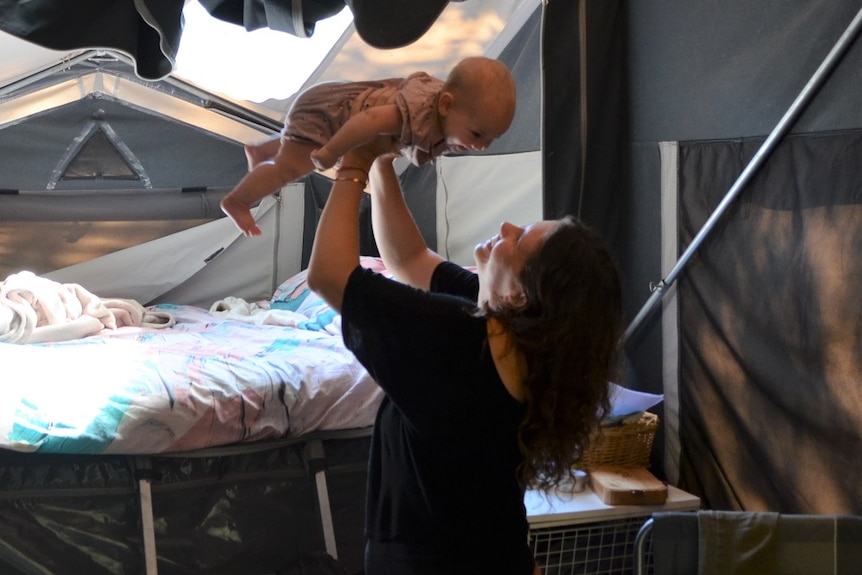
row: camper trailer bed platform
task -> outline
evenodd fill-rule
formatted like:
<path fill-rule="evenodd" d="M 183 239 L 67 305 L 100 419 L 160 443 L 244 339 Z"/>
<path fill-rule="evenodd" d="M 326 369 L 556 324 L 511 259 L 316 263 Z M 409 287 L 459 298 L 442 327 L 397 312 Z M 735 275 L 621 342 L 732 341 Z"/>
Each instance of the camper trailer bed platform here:
<path fill-rule="evenodd" d="M 282 283 L 269 299 L 252 304 L 230 297 L 208 308 L 167 304 L 148 306 L 148 313 L 172 320 L 166 327 L 121 327 L 91 336 L 47 343 L 0 344 L 4 362 L 0 406 L 0 572 L 7 573 L 275 573 L 314 550 L 337 556 L 340 549 L 345 565 L 361 565 L 361 528 L 366 463 L 371 429 L 382 392 L 342 342 L 339 317 L 308 289 L 302 272 Z"/>

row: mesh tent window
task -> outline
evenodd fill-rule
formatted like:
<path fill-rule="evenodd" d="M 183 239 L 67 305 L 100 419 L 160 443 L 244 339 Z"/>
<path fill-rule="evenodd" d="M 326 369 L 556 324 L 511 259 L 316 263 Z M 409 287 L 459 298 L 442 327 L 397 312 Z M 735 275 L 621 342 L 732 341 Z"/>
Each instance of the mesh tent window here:
<path fill-rule="evenodd" d="M 132 151 L 124 143 L 107 122 L 95 121 L 88 124 L 79 136 L 72 141 L 54 171 L 47 189 L 54 189 L 59 182 L 73 180 L 115 180 L 140 181 L 146 189 L 152 186 L 141 163 Z"/>

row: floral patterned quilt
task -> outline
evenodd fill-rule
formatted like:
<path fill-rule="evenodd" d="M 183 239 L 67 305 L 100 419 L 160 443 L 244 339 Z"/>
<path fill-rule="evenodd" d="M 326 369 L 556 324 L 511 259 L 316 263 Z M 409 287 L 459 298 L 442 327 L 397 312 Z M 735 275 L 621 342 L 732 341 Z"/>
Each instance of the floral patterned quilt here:
<path fill-rule="evenodd" d="M 225 311 L 174 305 L 152 306 L 152 311 L 171 314 L 177 323 L 168 329 L 129 327 L 70 341 L 28 345 L 0 344 L 0 447 L 24 452 L 142 454 L 177 452 L 326 430 L 352 429 L 371 426 L 382 392 L 342 342 L 338 322 L 321 325 L 320 308 L 313 319 L 294 310 L 281 311 L 267 301 Z M 290 289 L 304 298 L 310 297 L 294 286 Z"/>

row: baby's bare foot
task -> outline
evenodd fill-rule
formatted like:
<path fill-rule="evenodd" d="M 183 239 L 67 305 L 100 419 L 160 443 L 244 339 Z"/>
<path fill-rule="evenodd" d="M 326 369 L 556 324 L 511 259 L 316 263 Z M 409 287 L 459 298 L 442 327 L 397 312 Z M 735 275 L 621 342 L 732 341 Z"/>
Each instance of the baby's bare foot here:
<path fill-rule="evenodd" d="M 309 155 L 317 170 L 324 171 L 335 165 L 336 158 L 332 158 L 331 156 L 325 148 L 320 148 L 314 151 Z"/>
<path fill-rule="evenodd" d="M 245 145 L 244 147 L 245 155 L 247 159 L 247 164 L 249 172 L 256 166 L 263 161 L 267 159 L 263 155 L 258 146 L 252 145 Z"/>
<path fill-rule="evenodd" d="M 222 210 L 234 223 L 243 234 L 248 237 L 261 235 L 262 232 L 256 223 L 248 205 L 236 199 L 229 194 L 221 200 L 220 205 Z"/>

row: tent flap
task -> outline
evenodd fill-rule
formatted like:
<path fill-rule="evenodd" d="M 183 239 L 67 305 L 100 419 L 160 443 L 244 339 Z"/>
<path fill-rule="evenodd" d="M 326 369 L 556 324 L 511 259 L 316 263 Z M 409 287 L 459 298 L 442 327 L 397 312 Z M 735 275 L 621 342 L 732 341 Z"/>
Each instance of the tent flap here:
<path fill-rule="evenodd" d="M 680 463 L 682 485 L 702 495 L 710 508 L 781 510 L 794 513 L 862 513 L 859 473 L 846 457 L 862 449 L 862 401 L 859 384 L 862 379 L 862 316 L 859 312 L 859 287 L 862 283 L 862 205 L 858 159 L 862 156 L 862 131 L 855 130 L 824 135 L 800 135 L 787 138 L 684 275 L 678 286 L 680 343 L 679 391 L 682 453 Z M 680 145 L 680 246 L 685 246 L 719 200 L 728 181 L 757 148 L 759 141 L 742 140 L 734 142 L 693 142 Z"/>

